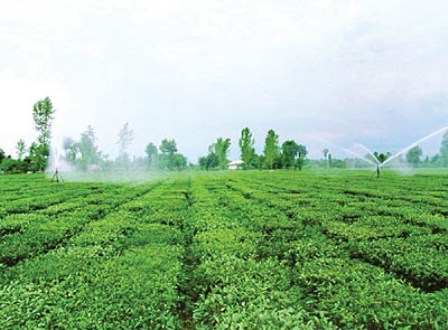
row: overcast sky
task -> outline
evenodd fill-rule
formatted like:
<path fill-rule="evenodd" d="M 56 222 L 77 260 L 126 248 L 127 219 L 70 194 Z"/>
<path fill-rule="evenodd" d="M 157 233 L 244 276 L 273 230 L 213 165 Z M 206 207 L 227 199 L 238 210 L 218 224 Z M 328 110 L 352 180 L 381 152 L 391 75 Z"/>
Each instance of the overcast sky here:
<path fill-rule="evenodd" d="M 131 153 L 141 156 L 148 141 L 159 144 L 162 138 L 176 138 L 179 150 L 194 162 L 217 137 L 230 137 L 232 141 L 231 159 L 238 158 L 238 138 L 242 128 L 248 126 L 254 133 L 260 152 L 267 129 L 274 128 L 282 140 L 293 139 L 308 146 L 314 156 L 319 156 L 326 140 L 333 151 L 336 144 L 346 146 L 359 142 L 379 151 L 396 151 L 425 135 L 448 124 L 448 1 L 380 0 L 170 0 L 96 1 L 26 0 L 14 1 L 0 0 L 0 80 L 1 110 L 0 147 L 13 154 L 18 140 L 23 137 L 28 145 L 35 139 L 31 112 L 33 103 L 48 95 L 57 109 L 53 136 L 60 141 L 65 136 L 76 138 L 90 125 L 94 126 L 100 148 L 113 157 L 118 151 L 117 134 L 127 121 L 136 133 Z"/>

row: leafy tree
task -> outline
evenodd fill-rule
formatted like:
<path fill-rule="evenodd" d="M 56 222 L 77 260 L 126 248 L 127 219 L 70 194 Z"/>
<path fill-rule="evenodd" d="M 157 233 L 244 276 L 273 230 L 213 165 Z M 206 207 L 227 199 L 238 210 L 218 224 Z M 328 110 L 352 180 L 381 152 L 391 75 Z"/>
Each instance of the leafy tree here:
<path fill-rule="evenodd" d="M 328 148 L 324 148 L 322 152 L 324 156 L 325 163 L 325 167 L 328 168 L 329 168 L 329 150 Z"/>
<path fill-rule="evenodd" d="M 77 149 L 80 155 L 80 159 L 77 161 L 79 165 L 82 170 L 87 170 L 90 166 L 94 165 L 98 165 L 101 160 L 101 151 L 100 153 L 96 144 L 97 140 L 93 127 L 89 125 L 86 131 L 81 134 L 81 138 L 77 145 Z"/>
<path fill-rule="evenodd" d="M 187 161 L 186 157 L 179 153 L 177 153 L 177 148 L 175 140 L 173 138 L 172 140 L 164 139 L 159 147 L 161 154 L 159 157 L 159 168 L 172 170 L 176 169 L 180 170 L 185 168 L 187 164 Z"/>
<path fill-rule="evenodd" d="M 219 158 L 216 153 L 212 152 L 211 151 L 208 155 L 203 157 L 199 158 L 199 165 L 202 169 L 209 170 L 215 169 L 219 167 L 220 163 L 219 162 Z"/>
<path fill-rule="evenodd" d="M 23 139 L 20 139 L 17 144 L 16 147 L 18 160 L 22 160 L 27 150 L 26 145 Z"/>
<path fill-rule="evenodd" d="M 299 146 L 296 142 L 292 140 L 288 140 L 283 143 L 281 149 L 282 150 L 281 157 L 281 162 L 282 168 L 286 168 L 289 169 L 295 167 L 296 163 L 296 158 L 299 154 Z"/>
<path fill-rule="evenodd" d="M 146 150 L 147 157 L 148 168 L 152 169 L 156 168 L 157 164 L 158 156 L 158 150 L 155 144 L 151 143 L 149 143 L 146 147 L 145 152 Z"/>
<path fill-rule="evenodd" d="M 78 145 L 74 139 L 70 137 L 65 137 L 63 140 L 63 147 L 65 154 L 65 159 L 73 163 L 75 162 L 79 151 L 78 149 Z"/>
<path fill-rule="evenodd" d="M 242 130 L 240 139 L 239 140 L 239 145 L 241 153 L 241 159 L 244 163 L 243 164 L 243 169 L 247 169 L 254 165 L 255 157 L 255 151 L 254 147 L 255 141 L 252 134 L 250 130 L 247 127 Z"/>
<path fill-rule="evenodd" d="M 172 164 L 172 168 L 177 170 L 181 170 L 186 168 L 187 164 L 187 160 L 185 156 L 179 153 L 175 153 L 173 156 Z"/>
<path fill-rule="evenodd" d="M 295 163 L 295 168 L 297 168 L 301 171 L 303 167 L 305 162 L 305 159 L 308 153 L 307 148 L 303 145 L 299 144 L 298 147 L 298 156 Z"/>
<path fill-rule="evenodd" d="M 270 169 L 273 169 L 277 162 L 280 157 L 279 138 L 279 137 L 275 132 L 273 129 L 269 130 L 265 139 L 264 154 L 264 166 Z"/>
<path fill-rule="evenodd" d="M 117 143 L 119 146 L 119 151 L 121 155 L 125 154 L 127 153 L 127 149 L 134 139 L 134 132 L 133 130 L 129 128 L 129 123 L 126 122 L 123 127 L 120 131 L 118 135 L 118 139 Z"/>
<path fill-rule="evenodd" d="M 448 130 L 443 136 L 440 149 L 440 153 L 439 151 L 441 165 L 444 167 L 448 167 Z"/>
<path fill-rule="evenodd" d="M 230 138 L 225 139 L 221 138 L 218 138 L 216 142 L 212 145 L 214 152 L 217 156 L 219 160 L 219 167 L 222 169 L 227 169 L 229 161 L 227 157 L 228 157 L 228 153 L 230 148 L 231 142 Z"/>
<path fill-rule="evenodd" d="M 172 140 L 164 139 L 164 141 L 163 139 L 159 148 L 161 153 L 164 154 L 172 155 L 177 152 L 177 148 L 175 140 L 173 138 Z"/>
<path fill-rule="evenodd" d="M 33 107 L 33 118 L 35 125 L 35 127 L 39 134 L 38 139 L 38 144 L 34 151 L 34 158 L 33 160 L 38 167 L 38 170 L 44 170 L 47 166 L 50 148 L 51 130 L 52 121 L 54 117 L 55 110 L 49 97 L 46 98 L 35 103 Z"/>
<path fill-rule="evenodd" d="M 423 152 L 420 146 L 415 146 L 408 151 L 406 155 L 406 159 L 408 163 L 415 167 L 419 165 L 421 162 L 421 157 L 423 153 Z"/>
<path fill-rule="evenodd" d="M 389 152 L 385 153 L 380 153 L 376 151 L 372 153 L 380 163 L 384 163 L 387 159 L 391 157 L 393 155 Z M 370 155 L 366 157 L 369 158 L 370 156 Z"/>
<path fill-rule="evenodd" d="M 0 148 L 0 163 L 2 162 L 5 157 L 6 159 L 6 154 L 4 150 Z"/>

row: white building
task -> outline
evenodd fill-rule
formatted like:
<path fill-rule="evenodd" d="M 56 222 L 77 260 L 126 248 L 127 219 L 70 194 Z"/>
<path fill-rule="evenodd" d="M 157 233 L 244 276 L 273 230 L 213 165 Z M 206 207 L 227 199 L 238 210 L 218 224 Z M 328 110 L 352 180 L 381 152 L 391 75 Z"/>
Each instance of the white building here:
<path fill-rule="evenodd" d="M 240 169 L 241 165 L 245 162 L 241 160 L 235 160 L 237 161 L 233 161 L 228 164 L 228 169 L 231 170 L 235 170 Z"/>

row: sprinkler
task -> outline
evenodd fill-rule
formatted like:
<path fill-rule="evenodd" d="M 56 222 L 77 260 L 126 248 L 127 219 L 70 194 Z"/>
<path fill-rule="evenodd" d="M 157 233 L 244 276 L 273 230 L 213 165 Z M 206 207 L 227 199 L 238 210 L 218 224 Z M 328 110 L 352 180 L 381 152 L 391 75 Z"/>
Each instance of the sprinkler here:
<path fill-rule="evenodd" d="M 56 168 L 55 172 L 52 178 L 52 181 L 57 183 L 62 182 L 64 182 L 62 175 L 60 174 L 57 168 Z"/>

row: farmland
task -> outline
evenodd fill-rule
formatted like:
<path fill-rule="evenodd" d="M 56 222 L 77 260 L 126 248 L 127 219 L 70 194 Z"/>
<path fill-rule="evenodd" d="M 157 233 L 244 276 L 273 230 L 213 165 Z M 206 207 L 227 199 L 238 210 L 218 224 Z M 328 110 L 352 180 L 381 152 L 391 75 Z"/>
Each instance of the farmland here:
<path fill-rule="evenodd" d="M 446 329 L 448 322 L 448 176 L 441 174 L 402 176 L 387 172 L 379 179 L 373 179 L 370 172 L 235 171 L 206 174 L 186 174 L 138 185 L 75 182 L 56 184 L 41 176 L 0 176 L 0 329 L 216 329 L 243 329 L 252 328 L 279 329 Z"/>

